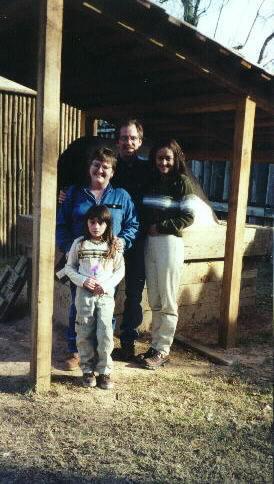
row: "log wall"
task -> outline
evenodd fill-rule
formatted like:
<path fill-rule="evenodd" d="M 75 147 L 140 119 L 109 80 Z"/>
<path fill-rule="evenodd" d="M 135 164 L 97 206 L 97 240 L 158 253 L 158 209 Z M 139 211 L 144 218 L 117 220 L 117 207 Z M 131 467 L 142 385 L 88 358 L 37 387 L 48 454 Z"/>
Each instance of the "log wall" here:
<path fill-rule="evenodd" d="M 34 172 L 35 166 L 35 154 L 34 150 L 35 138 L 35 123 L 36 97 L 32 95 L 23 95 L 15 93 L 0 92 L 0 210 L 0 257 L 8 257 L 17 253 L 17 215 L 32 214 Z M 59 152 L 63 152 L 72 141 L 80 136 L 80 124 L 81 112 L 75 108 L 63 103 L 61 107 L 60 118 L 60 139 Z"/>

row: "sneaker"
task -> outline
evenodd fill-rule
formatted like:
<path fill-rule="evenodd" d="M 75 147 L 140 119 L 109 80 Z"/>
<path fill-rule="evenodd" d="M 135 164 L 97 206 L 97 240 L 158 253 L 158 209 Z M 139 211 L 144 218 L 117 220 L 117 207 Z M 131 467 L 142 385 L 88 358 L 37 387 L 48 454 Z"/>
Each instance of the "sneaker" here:
<path fill-rule="evenodd" d="M 113 388 L 113 384 L 110 379 L 110 375 L 100 374 L 99 375 L 97 378 L 97 386 L 102 389 L 107 390 L 109 390 Z"/>
<path fill-rule="evenodd" d="M 93 372 L 91 373 L 84 373 L 83 376 L 83 381 L 82 379 L 83 385 L 84 387 L 88 387 L 92 388 L 96 387 L 97 381 L 96 383 L 96 378 Z"/>
<path fill-rule="evenodd" d="M 169 357 L 168 355 L 164 355 L 152 348 L 152 350 L 154 350 L 152 355 L 148 358 L 145 358 L 142 363 L 142 366 L 147 369 L 154 370 L 158 368 L 168 362 L 170 358 Z"/>
<path fill-rule="evenodd" d="M 134 341 L 132 342 L 125 342 L 121 343 L 121 348 L 114 348 L 114 349 L 111 356 L 112 356 L 113 360 L 127 362 L 135 359 L 135 346 Z"/>
<path fill-rule="evenodd" d="M 143 362 L 144 359 L 147 359 L 151 357 L 155 354 L 156 350 L 154 348 L 150 347 L 145 353 L 141 353 L 136 356 L 136 360 L 139 362 Z"/>
<path fill-rule="evenodd" d="M 73 371 L 79 369 L 80 362 L 80 358 L 78 353 L 69 353 L 69 354 L 65 362 L 65 367 L 67 371 Z"/>

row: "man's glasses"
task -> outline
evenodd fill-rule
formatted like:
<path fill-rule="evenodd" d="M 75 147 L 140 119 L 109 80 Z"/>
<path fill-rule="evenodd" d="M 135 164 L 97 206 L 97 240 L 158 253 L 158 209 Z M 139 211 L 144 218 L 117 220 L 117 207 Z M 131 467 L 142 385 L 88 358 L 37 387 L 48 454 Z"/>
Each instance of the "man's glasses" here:
<path fill-rule="evenodd" d="M 122 137 L 121 135 L 119 139 L 122 141 L 128 141 L 128 140 L 136 142 L 139 138 L 138 136 L 129 136 L 123 135 Z"/>

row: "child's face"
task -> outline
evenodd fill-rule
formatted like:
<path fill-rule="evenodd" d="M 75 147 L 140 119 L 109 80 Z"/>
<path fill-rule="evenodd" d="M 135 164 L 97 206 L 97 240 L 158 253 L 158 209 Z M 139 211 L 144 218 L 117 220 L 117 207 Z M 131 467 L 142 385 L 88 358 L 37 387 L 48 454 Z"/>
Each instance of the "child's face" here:
<path fill-rule="evenodd" d="M 91 237 L 96 240 L 100 240 L 105 231 L 107 227 L 107 226 L 106 222 L 98 222 L 100 221 L 96 218 L 92 219 L 88 219 L 88 227 Z"/>
<path fill-rule="evenodd" d="M 165 175 L 169 174 L 173 171 L 175 162 L 174 160 L 174 156 L 173 152 L 170 148 L 166 147 L 163 147 L 156 152 L 156 166 L 160 172 L 161 174 Z"/>

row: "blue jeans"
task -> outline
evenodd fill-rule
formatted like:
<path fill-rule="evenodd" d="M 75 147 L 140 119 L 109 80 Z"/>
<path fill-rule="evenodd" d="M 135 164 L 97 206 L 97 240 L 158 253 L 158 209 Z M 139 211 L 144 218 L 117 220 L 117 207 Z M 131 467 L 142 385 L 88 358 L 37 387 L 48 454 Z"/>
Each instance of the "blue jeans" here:
<path fill-rule="evenodd" d="M 121 343 L 125 343 L 134 342 L 138 337 L 138 327 L 142 322 L 143 317 L 141 304 L 143 291 L 145 283 L 144 245 L 144 239 L 142 238 L 137 240 L 132 248 L 125 252 L 124 256 L 125 258 L 125 290 L 126 298 L 125 300 L 123 317 L 121 325 L 121 333 L 120 337 Z"/>
<path fill-rule="evenodd" d="M 68 347 L 68 352 L 71 353 L 77 353 L 78 351 L 76 341 L 77 334 L 76 331 L 76 304 L 75 306 L 76 291 L 77 287 L 71 282 L 70 283 L 71 299 L 71 303 L 69 313 L 68 327 L 66 330 L 66 336 Z M 113 330 L 114 331 L 116 323 L 116 320 L 113 316 L 112 320 L 112 324 Z"/>

